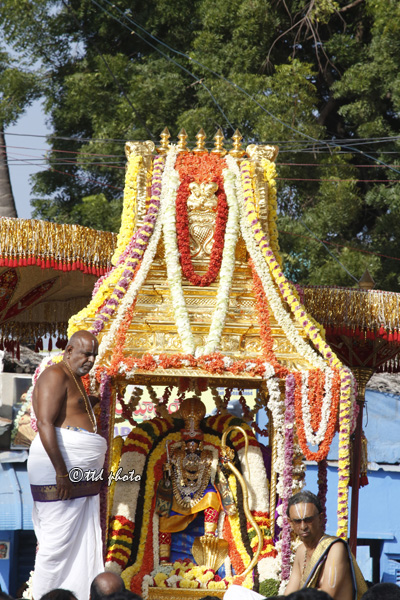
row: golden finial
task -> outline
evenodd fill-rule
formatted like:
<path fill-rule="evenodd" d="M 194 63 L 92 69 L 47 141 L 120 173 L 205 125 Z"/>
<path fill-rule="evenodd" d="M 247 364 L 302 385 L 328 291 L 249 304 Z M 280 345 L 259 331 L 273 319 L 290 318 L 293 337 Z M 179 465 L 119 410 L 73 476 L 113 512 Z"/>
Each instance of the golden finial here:
<path fill-rule="evenodd" d="M 205 147 L 205 145 L 206 135 L 203 129 L 204 128 L 201 128 L 196 136 L 196 146 L 193 150 L 193 153 L 200 154 L 208 153 Z"/>
<path fill-rule="evenodd" d="M 366 269 L 358 283 L 358 287 L 365 290 L 372 289 L 375 287 L 375 282 L 369 272 L 368 269 Z"/>
<path fill-rule="evenodd" d="M 182 128 L 179 133 L 178 135 L 178 139 L 179 141 L 177 147 L 177 151 L 180 153 L 184 152 L 188 152 L 187 143 L 186 143 L 188 136 L 184 128 Z"/>
<path fill-rule="evenodd" d="M 170 133 L 167 127 L 165 127 L 160 136 L 161 142 L 160 146 L 156 149 L 159 155 L 160 154 L 167 154 L 167 153 L 169 149 L 169 143 Z"/>
<path fill-rule="evenodd" d="M 214 146 L 215 146 L 211 153 L 215 154 L 219 154 L 220 156 L 224 156 L 227 152 L 223 146 L 224 144 L 224 136 L 222 131 L 220 127 L 213 139 L 215 140 Z"/>
<path fill-rule="evenodd" d="M 231 139 L 233 140 L 233 147 L 229 154 L 233 156 L 233 157 L 237 159 L 242 158 L 245 153 L 245 152 L 241 147 L 241 141 L 243 138 L 241 134 L 238 129 L 237 129 Z"/>

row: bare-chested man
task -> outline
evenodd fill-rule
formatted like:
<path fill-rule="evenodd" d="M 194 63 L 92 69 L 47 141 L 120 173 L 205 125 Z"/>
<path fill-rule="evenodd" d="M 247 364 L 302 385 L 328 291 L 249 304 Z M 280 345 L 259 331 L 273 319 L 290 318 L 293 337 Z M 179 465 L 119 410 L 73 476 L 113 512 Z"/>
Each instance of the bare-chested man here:
<path fill-rule="evenodd" d="M 361 597 L 367 588 L 357 564 L 352 557 L 347 544 L 341 539 L 324 534 L 324 518 L 322 508 L 318 497 L 305 490 L 293 496 L 289 501 L 287 514 L 294 532 L 302 542 L 296 553 L 291 575 L 285 591 L 285 596 L 304 587 L 313 587 L 326 592 L 335 600 L 355 600 Z"/>
<path fill-rule="evenodd" d="M 37 600 L 44 594 L 54 588 L 72 589 L 79 600 L 88 600 L 90 583 L 96 575 L 103 571 L 102 548 L 98 495 L 104 476 L 102 470 L 107 443 L 96 431 L 96 422 L 92 407 L 98 398 L 88 396 L 80 378 L 90 372 L 97 355 L 98 341 L 89 331 L 78 331 L 69 339 L 62 361 L 45 369 L 39 377 L 34 389 L 32 399 L 33 408 L 37 418 L 38 434 L 31 446 L 28 464 L 28 470 L 34 502 L 33 515 L 34 528 L 39 544 L 33 580 L 33 598 Z"/>

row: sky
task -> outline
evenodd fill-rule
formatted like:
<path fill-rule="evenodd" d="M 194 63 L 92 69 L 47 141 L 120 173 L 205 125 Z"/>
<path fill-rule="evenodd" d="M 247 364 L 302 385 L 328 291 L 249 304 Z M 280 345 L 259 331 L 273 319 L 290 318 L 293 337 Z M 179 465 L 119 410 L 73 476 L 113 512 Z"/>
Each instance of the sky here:
<path fill-rule="evenodd" d="M 50 131 L 46 126 L 44 113 L 40 101 L 36 101 L 26 111 L 16 124 L 5 129 L 7 152 L 11 181 L 18 218 L 31 218 L 32 209 L 30 205 L 31 195 L 31 188 L 30 175 L 45 169 L 43 159 L 48 148 L 45 137 Z"/>

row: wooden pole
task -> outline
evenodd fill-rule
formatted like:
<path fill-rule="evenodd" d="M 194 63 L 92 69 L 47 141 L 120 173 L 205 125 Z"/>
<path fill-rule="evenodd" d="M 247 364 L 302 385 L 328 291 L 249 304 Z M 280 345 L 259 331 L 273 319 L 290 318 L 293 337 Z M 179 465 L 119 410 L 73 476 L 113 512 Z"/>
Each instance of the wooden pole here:
<path fill-rule="evenodd" d="M 352 482 L 351 512 L 350 513 L 350 538 L 349 542 L 352 553 L 356 557 L 357 547 L 357 528 L 358 518 L 359 496 L 359 488 L 361 460 L 361 445 L 362 427 L 363 411 L 365 400 L 365 394 L 366 386 L 369 380 L 374 373 L 374 369 L 363 368 L 359 367 L 353 367 L 352 370 L 356 379 L 358 387 L 358 402 L 360 409 L 359 411 L 353 444 Z"/>

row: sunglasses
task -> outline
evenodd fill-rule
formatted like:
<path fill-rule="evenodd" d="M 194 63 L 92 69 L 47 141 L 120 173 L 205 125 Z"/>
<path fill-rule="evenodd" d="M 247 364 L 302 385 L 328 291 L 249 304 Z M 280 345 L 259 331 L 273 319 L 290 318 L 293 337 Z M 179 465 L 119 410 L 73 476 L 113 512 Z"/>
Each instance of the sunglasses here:
<path fill-rule="evenodd" d="M 291 523 L 296 526 L 300 526 L 303 521 L 306 524 L 311 524 L 316 517 L 319 516 L 320 513 L 318 513 L 312 516 L 306 517 L 302 519 L 290 519 Z"/>

